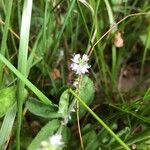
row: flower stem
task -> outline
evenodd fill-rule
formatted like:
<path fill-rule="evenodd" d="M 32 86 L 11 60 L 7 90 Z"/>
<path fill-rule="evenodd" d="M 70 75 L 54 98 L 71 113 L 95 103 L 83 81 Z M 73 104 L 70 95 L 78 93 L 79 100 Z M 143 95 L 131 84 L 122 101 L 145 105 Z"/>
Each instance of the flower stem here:
<path fill-rule="evenodd" d="M 80 120 L 79 109 L 80 109 L 79 106 L 79 101 L 76 101 L 76 107 L 77 105 L 76 111 L 77 119 L 78 129 L 80 140 L 81 145 L 82 149 L 83 150 L 84 150 L 84 148 L 82 136 L 81 131 L 80 123 L 79 118 Z M 82 75 L 80 75 L 79 78 L 79 82 L 76 90 L 76 94 L 80 95 L 79 94 L 79 92 L 81 91 L 79 91 L 82 80 Z"/>

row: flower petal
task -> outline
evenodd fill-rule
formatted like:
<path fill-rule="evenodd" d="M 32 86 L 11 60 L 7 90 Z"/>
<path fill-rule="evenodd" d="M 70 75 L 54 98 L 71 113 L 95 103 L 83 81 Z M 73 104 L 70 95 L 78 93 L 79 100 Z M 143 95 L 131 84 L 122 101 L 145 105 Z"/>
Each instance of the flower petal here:
<path fill-rule="evenodd" d="M 90 59 L 89 58 L 88 55 L 84 54 L 83 53 L 82 60 L 86 62 Z"/>
<path fill-rule="evenodd" d="M 81 54 L 78 54 L 74 55 L 73 59 L 70 59 L 75 63 L 79 63 L 79 60 L 81 56 L 79 55 Z"/>

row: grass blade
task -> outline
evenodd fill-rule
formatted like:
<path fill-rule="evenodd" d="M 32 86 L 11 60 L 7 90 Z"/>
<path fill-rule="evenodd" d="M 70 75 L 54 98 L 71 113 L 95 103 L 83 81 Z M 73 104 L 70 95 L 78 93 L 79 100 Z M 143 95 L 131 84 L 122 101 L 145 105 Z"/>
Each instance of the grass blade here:
<path fill-rule="evenodd" d="M 18 64 L 18 69 L 25 77 L 27 73 L 27 65 L 28 47 L 29 36 L 30 24 L 31 19 L 32 5 L 32 0 L 25 0 L 24 2 L 22 18 L 21 26 L 20 41 L 19 49 Z M 20 134 L 22 118 L 22 109 L 24 97 L 21 95 L 24 95 L 24 91 L 25 85 L 23 81 L 19 79 L 17 85 L 17 110 L 18 108 L 17 115 L 17 124 L 16 143 L 17 150 L 20 150 Z"/>
<path fill-rule="evenodd" d="M 5 56 L 6 46 L 7 48 L 6 44 L 7 46 L 6 40 L 7 42 L 7 38 L 9 27 L 10 19 L 12 7 L 13 0 L 8 0 L 7 7 L 6 19 L 4 28 L 3 33 L 3 35 L 1 45 L 1 49 L 0 50 L 1 54 Z M 0 62 L 0 83 L 1 83 L 0 87 L 2 87 L 2 82 L 3 78 L 2 80 L 3 76 L 3 64 L 4 63 Z"/>

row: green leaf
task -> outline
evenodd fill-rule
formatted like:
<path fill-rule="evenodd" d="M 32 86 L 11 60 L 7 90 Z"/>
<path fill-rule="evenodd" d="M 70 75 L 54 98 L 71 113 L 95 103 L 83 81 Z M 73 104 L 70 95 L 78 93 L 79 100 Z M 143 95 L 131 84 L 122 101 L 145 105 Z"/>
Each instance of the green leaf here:
<path fill-rule="evenodd" d="M 87 124 L 83 129 L 82 131 L 83 133 L 83 140 L 85 147 L 86 150 L 92 150 L 90 149 L 94 150 L 97 150 L 98 148 L 99 142 L 100 142 L 97 137 L 96 133 L 92 125 L 91 124 Z"/>
<path fill-rule="evenodd" d="M 65 125 L 62 127 L 62 133 L 61 131 L 62 138 L 62 142 L 65 142 L 63 143 L 68 144 L 71 138 L 71 133 L 69 128 Z"/>
<path fill-rule="evenodd" d="M 55 109 L 53 109 L 55 108 L 49 105 L 46 105 L 46 104 L 34 98 L 30 97 L 26 103 L 26 106 L 29 111 L 35 115 L 45 118 L 56 118 L 61 117 L 61 114 L 57 113 Z"/>
<path fill-rule="evenodd" d="M 51 136 L 53 134 L 54 134 L 55 131 L 59 128 L 60 124 L 59 120 L 53 120 L 49 122 L 39 131 L 39 132 L 36 136 L 31 143 L 28 148 L 28 150 L 36 150 L 39 146 L 40 148 L 40 144 L 43 140 L 47 140 L 47 138 Z"/>
<path fill-rule="evenodd" d="M 13 86 L 11 87 L 10 87 L 0 90 L 0 117 L 1 117 L 6 114 L 7 111 L 13 106 L 16 101 L 16 88 L 17 87 Z"/>
<path fill-rule="evenodd" d="M 91 130 L 91 131 L 87 133 L 87 134 L 83 136 L 84 142 L 86 146 L 85 147 L 86 150 L 92 150 L 90 149 L 94 150 L 97 150 L 98 148 L 99 142 L 97 138 L 96 132 L 93 130 Z"/>
<path fill-rule="evenodd" d="M 13 126 L 14 121 L 15 119 L 17 108 L 16 104 L 14 104 L 11 109 L 7 112 L 3 121 L 0 131 L 0 148 L 4 149 L 2 148 L 3 146 L 10 136 Z"/>
<path fill-rule="evenodd" d="M 66 118 L 68 114 L 68 110 L 69 100 L 69 91 L 67 90 L 65 90 L 62 94 L 60 98 L 59 105 L 59 109 L 58 113 L 62 114 L 63 117 Z"/>
<path fill-rule="evenodd" d="M 79 90 L 80 94 L 79 92 L 79 96 L 88 106 L 92 103 L 94 96 L 94 91 L 95 93 L 93 81 L 87 76 L 83 76 L 80 86 Z M 80 111 L 80 117 L 81 117 L 85 114 L 87 110 L 84 108 L 82 104 L 81 103 L 79 107 Z"/>

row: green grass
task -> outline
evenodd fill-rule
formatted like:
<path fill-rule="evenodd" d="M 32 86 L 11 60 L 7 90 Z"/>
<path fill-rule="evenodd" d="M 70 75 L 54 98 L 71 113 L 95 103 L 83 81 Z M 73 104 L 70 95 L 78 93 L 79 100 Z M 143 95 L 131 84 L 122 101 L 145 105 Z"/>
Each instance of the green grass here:
<path fill-rule="evenodd" d="M 26 78 L 27 76 L 27 68 L 28 50 L 29 37 L 30 25 L 31 19 L 32 5 L 32 1 L 27 0 L 27 1 L 24 2 L 22 16 L 21 26 L 20 37 L 19 47 L 18 60 L 18 71 L 20 71 Z M 22 113 L 24 97 L 24 93 L 25 85 L 23 81 L 19 79 L 18 78 L 17 87 L 17 125 L 16 142 L 17 144 L 16 149 L 19 150 L 20 148 L 20 138 L 22 118 Z"/>
<path fill-rule="evenodd" d="M 62 140 L 65 144 L 67 149 L 72 149 L 74 146 L 77 149 L 93 150 L 102 149 L 129 149 L 135 144 L 138 149 L 149 149 L 150 145 L 149 127 L 150 121 L 149 105 L 150 89 L 150 73 L 149 69 L 150 63 L 150 19 L 150 7 L 148 1 L 124 1 L 106 0 L 102 1 L 92 0 L 67 0 L 39 1 L 24 0 L 26 1 L 0 0 L 0 103 L 0 110 L 5 107 L 9 110 L 0 118 L 0 149 L 26 149 L 31 146 L 39 147 L 42 141 L 47 139 L 48 134 L 41 130 L 44 126 L 51 136 L 56 133 L 62 134 Z M 79 93 L 75 93 L 73 83 L 77 77 L 70 68 L 71 60 L 73 53 L 85 54 L 89 54 L 89 62 L 91 66 L 88 76 L 94 84 L 95 97 L 91 99 L 91 103 L 87 102 L 87 97 L 93 89 L 89 90 L 83 87 Z M 80 129 L 77 124 L 76 113 L 72 113 L 71 109 L 77 100 L 81 103 L 81 111 L 85 107 L 86 114 L 80 118 Z M 10 93 L 5 92 L 9 86 L 17 87 L 15 102 L 13 106 L 8 109 Z M 119 48 L 115 46 L 114 39 L 116 32 L 120 32 L 124 42 L 123 47 Z M 56 130 L 49 126 L 51 121 L 56 125 Z M 120 83 L 123 88 L 122 91 L 118 89 Z M 80 139 L 78 132 L 81 128 Z M 34 145 L 34 137 L 37 144 Z M 134 86 L 129 87 L 133 82 Z M 127 90 L 124 87 L 128 85 Z"/>
<path fill-rule="evenodd" d="M 6 51 L 7 47 L 7 39 L 9 26 L 10 22 L 10 18 L 11 14 L 12 6 L 13 1 L 12 0 L 8 1 L 7 9 L 6 7 L 7 12 L 5 20 L 5 25 L 2 32 L 3 32 L 3 35 L 1 43 L 1 49 L 0 50 L 1 54 L 5 56 Z M 1 85 L 0 86 L 3 87 L 3 65 L 1 61 L 0 64 L 0 83 Z"/>

